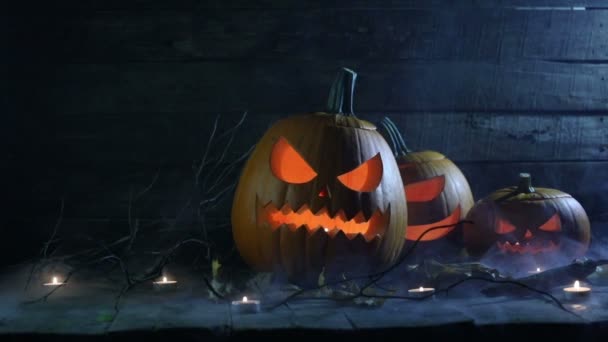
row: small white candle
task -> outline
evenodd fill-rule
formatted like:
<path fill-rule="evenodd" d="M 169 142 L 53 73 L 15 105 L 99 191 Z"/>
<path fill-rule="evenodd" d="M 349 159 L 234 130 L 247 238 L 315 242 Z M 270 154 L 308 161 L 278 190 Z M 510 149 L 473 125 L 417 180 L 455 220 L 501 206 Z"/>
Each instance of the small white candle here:
<path fill-rule="evenodd" d="M 578 299 L 582 299 L 586 298 L 590 295 L 591 289 L 590 287 L 582 286 L 581 286 L 579 281 L 577 280 L 576 280 L 573 285 L 572 287 L 567 287 L 563 289 L 565 294 L 566 298 L 570 300 Z"/>
<path fill-rule="evenodd" d="M 435 293 L 435 289 L 433 288 L 426 288 L 422 286 L 418 287 L 420 288 L 410 289 L 408 290 L 408 294 L 410 297 L 414 297 L 418 298 L 425 297 L 431 295 Z"/>
<path fill-rule="evenodd" d="M 238 301 L 232 301 L 232 306 L 237 312 L 242 313 L 256 313 L 260 311 L 260 301 L 258 300 L 254 300 L 248 299 L 245 295 L 242 300 Z"/>
<path fill-rule="evenodd" d="M 42 285 L 47 286 L 59 286 L 64 284 L 64 282 L 60 282 L 56 276 L 53 276 L 51 282 L 49 283 L 45 283 Z"/>
<path fill-rule="evenodd" d="M 531 271 L 528 272 L 534 274 L 538 273 L 541 273 L 541 268 L 539 267 L 538 266 L 535 270 Z"/>
<path fill-rule="evenodd" d="M 177 286 L 177 281 L 173 280 L 170 280 L 165 276 L 164 275 L 160 281 L 153 282 L 153 284 L 154 288 L 158 291 L 168 290 L 172 290 L 176 288 Z"/>

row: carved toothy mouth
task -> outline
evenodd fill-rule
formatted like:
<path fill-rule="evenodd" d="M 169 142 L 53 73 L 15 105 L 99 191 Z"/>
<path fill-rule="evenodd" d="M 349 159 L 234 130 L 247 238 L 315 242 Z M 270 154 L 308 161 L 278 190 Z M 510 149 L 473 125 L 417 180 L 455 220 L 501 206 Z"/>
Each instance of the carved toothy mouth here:
<path fill-rule="evenodd" d="M 266 222 L 273 231 L 278 229 L 282 226 L 286 226 L 292 231 L 304 227 L 310 234 L 314 233 L 322 228 L 330 237 L 334 237 L 341 232 L 345 234 L 347 238 L 352 240 L 360 234 L 368 242 L 378 237 L 382 237 L 386 231 L 390 216 L 390 206 L 385 213 L 377 209 L 367 221 L 365 215 L 361 212 L 357 213 L 354 217 L 348 218 L 342 209 L 332 216 L 325 206 L 314 214 L 306 203 L 294 211 L 289 204 L 285 204 L 279 209 L 271 202 L 259 208 L 257 219 L 260 226 Z"/>
<path fill-rule="evenodd" d="M 497 243 L 498 248 L 503 252 L 513 254 L 517 253 L 522 254 L 535 254 L 554 251 L 558 249 L 559 245 L 553 241 L 543 242 L 542 243 L 536 242 L 532 244 L 528 242 L 523 243 L 516 242 L 512 243 L 508 241 L 503 243 L 499 241 Z"/>
<path fill-rule="evenodd" d="M 439 221 L 428 224 L 418 225 L 411 225 L 407 226 L 406 233 L 406 240 L 417 240 L 420 238 L 420 241 L 429 241 L 438 239 L 443 237 L 449 233 L 453 230 L 460 219 L 461 213 L 461 208 L 459 205 L 449 216 Z M 438 226 L 449 226 L 451 227 L 440 228 L 434 229 L 425 234 L 424 234 L 428 229 Z M 419 237 L 423 234 L 425 235 L 421 238 Z"/>

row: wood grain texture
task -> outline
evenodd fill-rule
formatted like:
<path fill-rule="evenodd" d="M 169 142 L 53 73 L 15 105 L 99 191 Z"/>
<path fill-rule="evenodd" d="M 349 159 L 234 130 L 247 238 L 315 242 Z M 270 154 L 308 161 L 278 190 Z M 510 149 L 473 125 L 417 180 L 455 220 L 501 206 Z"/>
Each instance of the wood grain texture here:
<path fill-rule="evenodd" d="M 494 62 L 510 60 L 539 60 L 548 59 L 586 61 L 605 61 L 608 57 L 608 45 L 606 41 L 608 10 L 586 11 L 500 9 L 489 6 L 448 9 L 440 6 L 358 7 L 353 4 L 339 8 L 328 5 L 292 10 L 256 7 L 229 10 L 225 8 L 197 8 L 190 10 L 115 11 L 109 10 L 72 13 L 68 11 L 58 12 L 50 16 L 45 13 L 29 12 L 6 18 L 4 25 L 12 37 L 7 37 L 13 49 L 30 49 L 36 51 L 20 57 L 35 61 L 48 60 L 58 63 L 118 63 L 180 61 L 186 62 L 219 59 L 275 60 L 285 58 L 304 62 L 322 59 L 393 61 L 467 61 Z"/>
<path fill-rule="evenodd" d="M 608 6 L 608 2 L 604 0 L 584 0 L 574 2 L 569 0 L 549 0 L 535 1 L 532 5 L 529 0 L 487 0 L 483 1 L 471 0 L 454 1 L 450 0 L 434 0 L 430 1 L 408 0 L 331 0 L 327 1 L 311 0 L 286 0 L 282 1 L 270 0 L 231 0 L 227 1 L 205 0 L 201 1 L 191 0 L 178 0 L 169 2 L 161 0 L 131 0 L 127 1 L 117 0 L 64 0 L 60 2 L 32 7 L 31 2 L 27 1 L 12 4 L 11 8 L 17 9 L 44 10 L 48 9 L 57 10 L 156 10 L 220 9 L 240 9 L 247 8 L 270 9 L 291 9 L 295 10 L 313 8 L 343 8 L 347 7 L 362 8 L 428 8 L 443 9 L 466 8 L 515 8 L 520 6 L 531 7 L 554 7 L 561 10 L 575 6 L 590 6 L 594 8 Z"/>
<path fill-rule="evenodd" d="M 246 110 L 251 116 L 233 148 L 235 155 L 254 144 L 272 122 L 289 114 L 322 110 L 336 69 L 346 65 L 359 73 L 354 113 L 373 122 L 387 114 L 396 122 L 412 149 L 433 149 L 443 153 L 463 169 L 477 198 L 512 182 L 520 171 L 532 172 L 535 184 L 553 187 L 572 193 L 591 215 L 605 213 L 608 152 L 608 43 L 608 0 L 551 0 L 535 1 L 533 5 L 558 8 L 531 9 L 529 0 L 452 1 L 274 0 L 247 1 L 69 0 L 33 6 L 31 1 L 12 2 L 2 16 L 0 43 L 7 52 L 0 59 L 6 66 L 0 73 L 8 81 L 1 86 L 0 105 L 8 115 L 1 128 L 7 159 L 1 169 L 5 197 L 12 200 L 6 219 L 42 219 L 29 226 L 31 231 L 54 226 L 59 198 L 66 197 L 66 219 L 80 220 L 74 227 L 93 227 L 98 220 L 125 220 L 130 189 L 143 189 L 160 168 L 159 183 L 149 192 L 138 213 L 145 220 L 171 216 L 183 202 L 192 176 L 192 165 L 202 155 L 215 115 L 222 115 L 221 127 L 228 127 Z M 571 11 L 564 6 L 593 6 L 587 11 Z"/>
<path fill-rule="evenodd" d="M 129 196 L 131 189 L 135 195 L 146 188 L 157 171 L 144 166 L 129 168 L 124 164 L 105 167 L 97 167 L 97 173 L 91 168 L 58 169 L 51 173 L 47 173 L 45 178 L 30 179 L 27 190 L 11 198 L 16 209 L 6 214 L 12 217 L 26 217 L 32 213 L 55 220 L 62 196 L 66 198 L 65 217 L 98 219 L 119 218 L 124 219 L 128 216 Z M 586 162 L 540 162 L 536 161 L 522 162 L 498 162 L 455 162 L 467 179 L 476 200 L 500 188 L 510 186 L 517 182 L 519 173 L 527 172 L 532 174 L 534 184 L 539 187 L 555 188 L 571 194 L 581 202 L 590 213 L 597 214 L 608 212 L 604 204 L 608 202 L 608 184 L 602 180 L 608 179 L 608 161 Z M 133 205 L 141 219 L 169 218 L 175 215 L 187 201 L 192 193 L 191 170 L 185 167 L 161 170 L 157 183 Z M 228 200 L 218 207 L 217 214 L 228 212 L 232 201 Z"/>
<path fill-rule="evenodd" d="M 456 162 L 473 161 L 579 161 L 608 160 L 608 116 L 601 114 L 565 113 L 463 112 L 417 112 L 405 113 L 359 112 L 357 116 L 377 124 L 385 115 L 394 120 L 410 148 L 414 150 L 437 150 Z M 173 165 L 194 165 L 202 156 L 210 134 L 216 113 L 203 112 L 199 113 L 168 113 L 151 112 L 140 114 L 131 113 L 56 115 L 32 123 L 28 129 L 39 132 L 38 139 L 28 141 L 23 147 L 28 146 L 29 153 L 16 156 L 22 164 L 37 161 L 47 166 L 62 165 L 148 165 L 152 170 Z M 230 150 L 230 156 L 235 157 L 251 148 L 274 122 L 291 114 L 285 113 L 264 114 L 252 112 L 248 116 Z M 227 112 L 220 114 L 218 133 L 226 130 L 242 116 L 241 112 Z M 227 139 L 216 143 L 216 149 Z"/>
<path fill-rule="evenodd" d="M 204 62 L 188 63 L 111 65 L 77 64 L 54 66 L 50 75 L 40 82 L 39 75 L 30 75 L 38 79 L 28 88 L 23 88 L 23 92 L 41 89 L 36 100 L 42 110 L 68 114 L 89 113 L 201 112 L 249 111 L 256 112 L 304 112 L 322 110 L 325 106 L 326 96 L 336 70 L 344 65 L 358 71 L 359 77 L 355 98 L 355 111 L 372 112 L 429 110 L 436 111 L 490 111 L 494 110 L 519 111 L 604 111 L 608 109 L 608 65 L 586 65 L 545 62 L 526 62 L 503 64 L 464 62 L 372 63 L 358 61 L 319 61 L 304 64 L 292 62 Z"/>

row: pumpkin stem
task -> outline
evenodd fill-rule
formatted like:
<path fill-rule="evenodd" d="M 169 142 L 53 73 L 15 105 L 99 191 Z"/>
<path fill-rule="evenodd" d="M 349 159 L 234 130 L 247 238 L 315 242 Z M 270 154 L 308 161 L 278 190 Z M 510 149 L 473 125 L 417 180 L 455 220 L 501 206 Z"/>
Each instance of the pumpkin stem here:
<path fill-rule="evenodd" d="M 338 113 L 343 114 L 346 116 L 355 116 L 353 110 L 353 97 L 355 84 L 357 73 L 350 69 L 343 67 L 338 74 L 335 79 L 330 90 L 326 112 L 331 113 Z"/>
<path fill-rule="evenodd" d="M 381 128 L 383 128 L 389 136 L 388 139 L 384 133 L 385 138 L 390 142 L 393 147 L 393 151 L 395 156 L 406 155 L 412 152 L 407 146 L 404 140 L 402 135 L 392 120 L 385 116 L 380 123 Z"/>
<path fill-rule="evenodd" d="M 531 183 L 531 175 L 528 173 L 520 173 L 519 176 L 519 183 L 517 189 L 518 192 L 523 193 L 531 193 L 535 192 L 535 190 Z"/>

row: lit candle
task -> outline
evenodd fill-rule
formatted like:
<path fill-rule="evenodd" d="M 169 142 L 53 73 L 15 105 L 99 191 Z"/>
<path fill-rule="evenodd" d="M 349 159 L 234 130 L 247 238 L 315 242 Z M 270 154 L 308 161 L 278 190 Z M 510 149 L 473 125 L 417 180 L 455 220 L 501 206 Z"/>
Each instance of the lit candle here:
<path fill-rule="evenodd" d="M 420 288 L 410 289 L 408 290 L 408 294 L 410 297 L 414 297 L 418 298 L 430 296 L 430 295 L 434 294 L 435 290 L 434 288 L 426 288 L 422 286 L 418 287 Z"/>
<path fill-rule="evenodd" d="M 579 281 L 577 279 L 574 283 L 573 287 L 568 287 L 564 288 L 564 291 L 566 299 L 571 300 L 580 299 L 584 299 L 588 297 L 590 295 L 591 289 L 590 287 L 582 286 L 581 286 Z"/>
<path fill-rule="evenodd" d="M 258 300 L 254 300 L 248 299 L 245 295 L 242 300 L 238 301 L 232 301 L 232 306 L 237 312 L 242 313 L 255 313 L 259 312 L 260 308 L 260 301 Z"/>
<path fill-rule="evenodd" d="M 60 282 L 56 276 L 53 276 L 52 279 L 53 280 L 49 283 L 45 283 L 42 285 L 47 286 L 59 286 L 64 284 L 64 282 Z"/>
<path fill-rule="evenodd" d="M 172 290 L 176 288 L 177 286 L 177 281 L 173 280 L 168 280 L 167 276 L 163 276 L 161 281 L 159 281 L 153 282 L 154 289 L 158 291 Z"/>
<path fill-rule="evenodd" d="M 541 268 L 539 267 L 538 266 L 535 270 L 531 271 L 528 272 L 534 274 L 538 273 L 541 273 Z"/>

